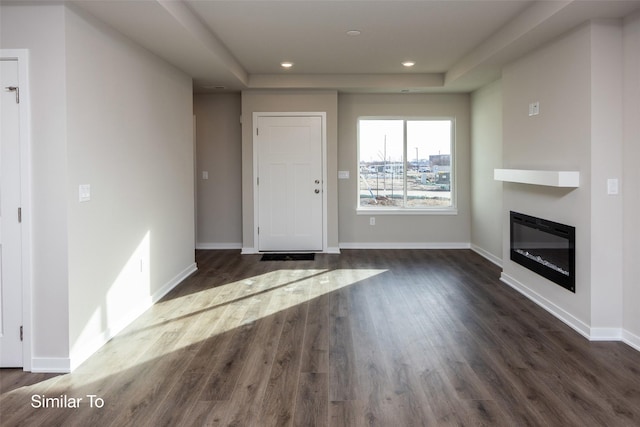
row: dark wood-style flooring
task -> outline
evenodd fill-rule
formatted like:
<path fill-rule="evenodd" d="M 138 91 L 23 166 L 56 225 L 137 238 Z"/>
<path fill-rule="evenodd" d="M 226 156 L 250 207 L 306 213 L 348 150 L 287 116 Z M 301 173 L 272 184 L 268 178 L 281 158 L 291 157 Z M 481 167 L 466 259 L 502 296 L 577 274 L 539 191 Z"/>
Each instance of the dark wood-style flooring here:
<path fill-rule="evenodd" d="M 250 426 L 446 426 L 453 425 L 524 426 L 640 426 L 640 353 L 622 343 L 590 342 L 498 280 L 500 269 L 469 250 L 346 250 L 340 255 L 317 254 L 315 261 L 261 262 L 259 255 L 239 255 L 237 251 L 198 251 L 199 270 L 69 375 L 28 374 L 17 370 L 1 370 L 0 422 L 1 426 L 184 426 L 219 425 Z M 32 408 L 33 395 L 83 397 L 80 408 Z M 89 407 L 88 394 L 104 400 L 103 408 Z"/>

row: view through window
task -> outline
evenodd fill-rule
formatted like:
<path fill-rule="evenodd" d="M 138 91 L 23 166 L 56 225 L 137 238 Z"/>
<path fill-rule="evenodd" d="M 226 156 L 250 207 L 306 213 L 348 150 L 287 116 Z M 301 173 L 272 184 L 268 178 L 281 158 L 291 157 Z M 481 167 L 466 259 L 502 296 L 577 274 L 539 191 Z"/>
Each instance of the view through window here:
<path fill-rule="evenodd" d="M 452 168 L 453 138 L 453 119 L 399 119 L 361 118 L 358 122 L 359 191 L 358 189 L 359 209 L 440 209 L 453 207 L 453 172 Z"/>

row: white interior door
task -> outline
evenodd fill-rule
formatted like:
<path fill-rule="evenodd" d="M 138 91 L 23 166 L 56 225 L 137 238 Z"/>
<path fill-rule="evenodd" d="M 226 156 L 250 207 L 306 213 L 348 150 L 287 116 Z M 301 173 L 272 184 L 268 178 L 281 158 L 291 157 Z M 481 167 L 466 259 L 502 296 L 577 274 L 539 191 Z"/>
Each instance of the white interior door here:
<path fill-rule="evenodd" d="M 257 121 L 257 148 L 258 178 L 257 182 L 258 200 L 258 251 L 321 251 L 323 247 L 323 193 L 322 118 L 318 116 L 258 116 Z"/>
<path fill-rule="evenodd" d="M 23 367 L 23 350 L 20 330 L 22 323 L 21 228 L 18 219 L 18 211 L 20 203 L 20 117 L 18 101 L 19 91 L 18 72 L 18 62 L 14 60 L 0 60 L 0 94 L 1 98 L 0 109 L 0 367 Z"/>

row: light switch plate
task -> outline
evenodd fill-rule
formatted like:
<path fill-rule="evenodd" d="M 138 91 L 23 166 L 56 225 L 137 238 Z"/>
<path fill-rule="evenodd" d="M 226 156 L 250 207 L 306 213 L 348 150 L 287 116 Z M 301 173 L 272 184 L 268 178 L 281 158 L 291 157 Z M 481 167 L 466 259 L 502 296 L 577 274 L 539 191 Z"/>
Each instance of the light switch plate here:
<path fill-rule="evenodd" d="M 539 110 L 540 108 L 539 103 L 537 100 L 536 102 L 530 103 L 529 106 L 529 116 L 534 116 L 539 114 Z"/>
<path fill-rule="evenodd" d="M 350 173 L 347 169 L 346 171 L 339 171 L 338 174 L 338 178 L 341 179 L 349 179 L 350 175 Z"/>
<path fill-rule="evenodd" d="M 614 178 L 611 178 L 607 180 L 607 191 L 608 195 L 617 195 L 619 192 L 619 184 L 618 179 Z"/>
<path fill-rule="evenodd" d="M 90 201 L 91 197 L 91 189 L 90 184 L 83 184 L 79 185 L 79 202 L 85 202 Z"/>
<path fill-rule="evenodd" d="M 208 172 L 209 171 L 202 171 L 202 179 L 204 180 L 208 180 L 209 177 Z"/>

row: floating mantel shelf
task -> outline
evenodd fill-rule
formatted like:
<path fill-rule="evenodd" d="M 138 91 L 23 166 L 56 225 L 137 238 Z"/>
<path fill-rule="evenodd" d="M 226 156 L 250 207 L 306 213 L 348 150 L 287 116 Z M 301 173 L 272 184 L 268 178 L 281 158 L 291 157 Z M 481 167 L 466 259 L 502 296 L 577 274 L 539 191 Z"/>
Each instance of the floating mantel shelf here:
<path fill-rule="evenodd" d="M 578 171 L 557 171 L 535 170 L 507 169 L 494 169 L 494 179 L 500 181 L 557 187 L 578 188 L 579 186 L 580 175 Z"/>

